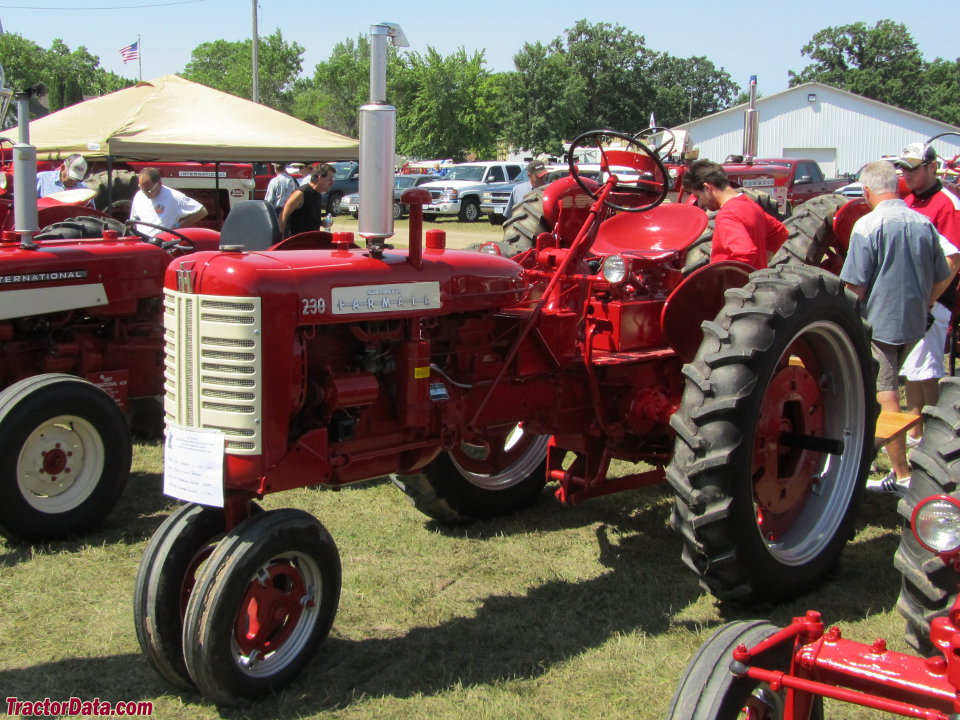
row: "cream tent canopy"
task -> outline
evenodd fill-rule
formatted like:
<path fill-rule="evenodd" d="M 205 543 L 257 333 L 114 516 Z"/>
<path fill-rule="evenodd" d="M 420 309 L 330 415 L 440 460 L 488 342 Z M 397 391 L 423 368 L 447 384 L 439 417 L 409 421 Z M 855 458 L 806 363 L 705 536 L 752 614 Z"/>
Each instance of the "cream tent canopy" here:
<path fill-rule="evenodd" d="M 71 106 L 30 123 L 30 144 L 36 147 L 38 159 L 57 160 L 76 152 L 90 159 L 110 158 L 131 160 L 252 162 L 257 161 L 328 161 L 358 158 L 358 140 L 325 130 L 272 109 L 173 75 L 168 75 Z M 17 127 L 3 133 L 10 139 L 18 139 Z"/>

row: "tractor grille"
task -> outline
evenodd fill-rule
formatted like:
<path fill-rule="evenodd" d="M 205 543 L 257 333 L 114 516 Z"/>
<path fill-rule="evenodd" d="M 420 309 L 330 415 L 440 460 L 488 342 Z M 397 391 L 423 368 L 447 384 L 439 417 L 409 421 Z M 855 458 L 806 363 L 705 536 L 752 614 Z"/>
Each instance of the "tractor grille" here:
<path fill-rule="evenodd" d="M 218 430 L 224 434 L 226 449 L 235 454 L 259 454 L 261 450 L 260 428 L 262 387 L 260 382 L 261 340 L 261 299 L 213 297 L 164 290 L 165 360 L 165 410 L 167 421 L 186 427 Z"/>

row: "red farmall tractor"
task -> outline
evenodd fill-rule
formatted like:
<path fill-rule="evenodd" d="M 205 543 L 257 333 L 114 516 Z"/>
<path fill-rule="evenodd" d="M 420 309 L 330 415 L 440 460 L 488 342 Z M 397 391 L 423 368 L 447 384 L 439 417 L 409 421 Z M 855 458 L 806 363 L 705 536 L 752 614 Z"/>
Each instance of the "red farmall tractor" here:
<path fill-rule="evenodd" d="M 685 255 L 707 225 L 704 212 L 684 204 L 660 204 L 667 191 L 666 170 L 652 151 L 629 136 L 598 130 L 579 136 L 571 150 L 594 145 L 605 168 L 629 168 L 629 184 L 609 172 L 601 185 L 572 173 L 544 191 L 543 212 L 549 231 L 536 235 L 532 248 L 514 257 L 445 249 L 443 231 L 431 230 L 421 239 L 422 191 L 410 190 L 402 200 L 412 208 L 409 249 L 402 253 L 384 243 L 391 232 L 389 171 L 375 142 L 361 139 L 362 197 L 382 199 L 362 206 L 363 249 L 344 233 L 258 251 L 224 233 L 222 252 L 199 252 L 170 264 L 165 281 L 167 454 L 165 483 L 170 494 L 206 503 L 183 505 L 159 528 L 146 549 L 136 580 L 135 619 L 139 642 L 154 668 L 172 683 L 199 690 L 220 704 L 240 704 L 284 686 L 308 663 L 333 624 L 342 569 L 334 542 L 318 519 L 294 509 L 259 511 L 254 500 L 286 489 L 317 485 L 335 488 L 386 475 L 428 516 L 446 522 L 495 517 L 533 504 L 549 482 L 565 504 L 668 480 L 678 495 L 671 522 L 684 539 L 684 560 L 717 598 L 753 601 L 791 598 L 817 584 L 833 567 L 848 538 L 873 453 L 874 387 L 868 337 L 856 304 L 835 276 L 816 268 L 790 263 L 756 272 L 736 263 L 713 263 L 684 276 Z M 613 458 L 636 463 L 637 471 L 625 477 L 607 477 Z M 607 151 L 611 138 L 626 144 L 627 150 Z M 250 223 L 252 237 L 271 233 Z"/>
<path fill-rule="evenodd" d="M 945 720 L 960 716 L 960 622 L 960 494 L 957 489 L 960 466 L 960 379 L 949 377 L 941 381 L 938 406 L 925 408 L 923 441 L 911 454 L 912 480 L 906 496 L 897 507 L 906 522 L 895 562 L 903 577 L 898 609 L 907 621 L 907 642 L 921 653 L 917 656 L 891 651 L 882 638 L 866 645 L 845 638 L 838 627 L 826 628 L 818 611 L 809 611 L 782 630 L 764 621 L 733 622 L 720 628 L 694 655 L 677 689 L 667 716 L 672 720 L 721 720 L 737 718 L 804 720 L 824 717 L 823 698 L 906 717 Z"/>

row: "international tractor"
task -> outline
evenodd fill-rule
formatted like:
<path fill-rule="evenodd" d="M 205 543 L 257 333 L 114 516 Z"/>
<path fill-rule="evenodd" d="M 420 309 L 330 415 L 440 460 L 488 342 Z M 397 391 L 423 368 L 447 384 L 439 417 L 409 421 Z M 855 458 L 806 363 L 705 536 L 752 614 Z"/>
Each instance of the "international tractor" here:
<path fill-rule="evenodd" d="M 732 720 L 743 717 L 772 720 L 811 720 L 824 718 L 824 698 L 831 700 L 834 710 L 842 703 L 883 712 L 885 716 L 949 720 L 960 717 L 960 597 L 960 500 L 957 489 L 960 467 L 960 379 L 949 377 L 941 381 L 939 404 L 925 408 L 923 441 L 911 452 L 912 480 L 905 498 L 897 505 L 905 525 L 894 563 L 903 575 L 898 609 L 907 621 L 907 642 L 920 652 L 916 655 L 892 651 L 883 638 L 864 644 L 845 637 L 839 627 L 827 627 L 819 612 L 810 610 L 783 629 L 764 621 L 738 621 L 719 628 L 693 656 L 676 690 L 667 717 L 671 720 Z"/>
<path fill-rule="evenodd" d="M 21 122 L 21 141 L 13 146 L 16 193 L 8 186 L 0 196 L 0 414 L 0 533 L 13 541 L 40 541 L 83 533 L 104 518 L 115 504 L 129 475 L 131 457 L 130 420 L 146 431 L 162 417 L 159 401 L 164 391 L 162 278 L 171 259 L 199 249 L 217 248 L 219 233 L 201 228 L 162 232 L 152 239 L 86 205 L 94 192 L 83 188 L 36 200 L 34 148 L 28 144 L 28 122 Z M 2 162 L 1 179 L 9 180 L 6 162 Z"/>
<path fill-rule="evenodd" d="M 196 252 L 171 263 L 165 276 L 166 378 L 165 492 L 190 502 L 172 513 L 147 544 L 135 585 L 134 614 L 138 639 L 152 666 L 167 680 L 225 705 L 241 704 L 285 686 L 308 663 L 331 628 L 340 598 L 341 564 L 334 540 L 317 519 L 297 509 L 261 510 L 255 501 L 269 494 L 310 485 L 335 489 L 386 475 L 428 516 L 444 523 L 490 518 L 530 506 L 550 483 L 559 501 L 570 504 L 667 480 L 677 494 L 671 521 L 684 540 L 684 560 L 717 598 L 745 602 L 783 600 L 815 586 L 832 568 L 849 537 L 873 452 L 875 393 L 869 338 L 855 299 L 830 272 L 793 262 L 758 271 L 736 263 L 712 263 L 684 276 L 685 254 L 706 227 L 706 216 L 697 207 L 664 203 L 668 174 L 655 152 L 628 135 L 596 130 L 577 137 L 570 152 L 592 147 L 604 170 L 600 183 L 571 172 L 547 188 L 542 206 L 548 226 L 529 250 L 507 259 L 492 245 L 479 252 L 446 249 L 442 230 L 422 231 L 423 189 L 408 190 L 401 200 L 411 208 L 409 248 L 392 248 L 393 108 L 382 101 L 385 83 L 372 82 L 370 104 L 361 109 L 361 242 L 344 232 L 276 243 L 275 217 L 253 205 L 242 235 L 223 232 L 219 252 Z M 393 26 L 373 26 L 371 52 L 382 52 Z M 636 470 L 618 478 L 608 472 L 613 459 L 631 462 Z M 627 168 L 630 182 L 621 181 L 610 168 Z"/>

